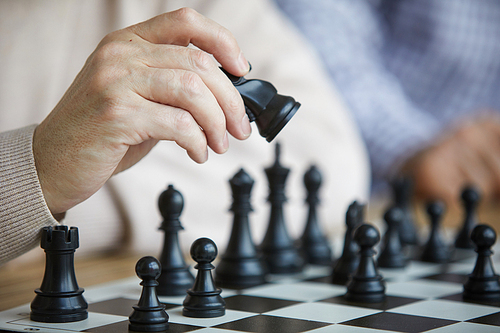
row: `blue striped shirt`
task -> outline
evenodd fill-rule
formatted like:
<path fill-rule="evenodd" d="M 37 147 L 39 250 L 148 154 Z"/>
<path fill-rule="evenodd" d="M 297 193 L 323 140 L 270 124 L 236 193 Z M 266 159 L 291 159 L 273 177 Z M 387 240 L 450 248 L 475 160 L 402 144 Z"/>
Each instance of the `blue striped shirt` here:
<path fill-rule="evenodd" d="M 390 177 L 405 160 L 432 143 L 441 135 L 464 119 L 478 116 L 485 109 L 500 110 L 500 95 L 497 91 L 500 84 L 500 0 L 382 0 L 378 1 L 354 0 L 275 0 L 279 6 L 296 24 L 317 50 L 336 85 L 354 114 L 367 146 L 370 156 L 374 180 Z"/>

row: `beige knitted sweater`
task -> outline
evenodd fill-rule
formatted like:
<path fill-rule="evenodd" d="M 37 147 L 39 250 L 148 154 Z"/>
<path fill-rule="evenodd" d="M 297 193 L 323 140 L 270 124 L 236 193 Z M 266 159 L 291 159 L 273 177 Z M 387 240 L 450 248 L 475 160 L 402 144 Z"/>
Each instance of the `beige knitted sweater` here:
<path fill-rule="evenodd" d="M 44 1 L 8 0 L 0 2 L 0 246 L 0 265 L 37 245 L 40 227 L 58 224 L 47 209 L 39 186 L 31 149 L 33 125 L 43 120 L 59 100 L 98 43 L 107 33 L 139 22 L 161 13 L 185 6 L 192 7 L 232 31 L 253 68 L 248 78 L 260 78 L 272 82 L 282 94 L 291 95 L 303 105 L 278 138 L 283 147 L 282 162 L 292 170 L 287 184 L 288 202 L 286 212 L 292 236 L 301 231 L 306 216 L 302 176 L 311 163 L 316 163 L 324 173 L 321 213 L 327 232 L 342 232 L 346 207 L 353 199 L 364 200 L 368 198 L 369 178 L 368 160 L 365 149 L 353 120 L 321 66 L 321 62 L 305 41 L 269 0 L 236 1 L 232 0 L 150 0 L 146 1 L 124 0 L 50 0 Z M 185 231 L 180 234 L 182 246 L 187 249 L 193 240 L 203 236 L 212 238 L 223 251 L 231 229 L 231 218 L 227 212 L 232 198 L 227 181 L 242 167 L 254 178 L 252 226 L 256 242 L 262 237 L 268 221 L 268 211 L 266 207 L 267 183 L 263 169 L 272 163 L 273 147 L 260 137 L 254 126 L 254 134 L 247 140 L 241 142 L 231 139 L 229 152 L 222 155 L 211 154 L 207 163 L 198 165 L 190 160 L 184 151 L 171 142 L 161 142 L 136 166 L 112 178 L 104 188 L 86 201 L 68 211 L 62 223 L 78 227 L 80 232 L 80 248 L 76 254 L 106 250 L 123 240 L 123 230 L 130 230 L 127 247 L 154 255 L 160 251 L 163 236 L 157 229 L 161 222 L 157 204 L 158 195 L 171 183 L 184 194 L 185 205 L 181 218 Z M 35 249 L 36 255 L 43 256 L 43 251 Z"/>
<path fill-rule="evenodd" d="M 0 264 L 5 262 L 21 254 L 39 242 L 37 237 L 42 227 L 57 224 L 55 220 L 45 204 L 36 173 L 32 151 L 32 137 L 35 126 L 30 126 L 21 129 L 0 133 L 0 247 Z"/>

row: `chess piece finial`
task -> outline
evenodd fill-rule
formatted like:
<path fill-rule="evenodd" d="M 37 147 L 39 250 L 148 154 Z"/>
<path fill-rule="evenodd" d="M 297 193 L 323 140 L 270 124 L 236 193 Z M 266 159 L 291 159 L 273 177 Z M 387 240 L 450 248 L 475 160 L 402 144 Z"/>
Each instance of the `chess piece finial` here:
<path fill-rule="evenodd" d="M 230 209 L 234 215 L 232 229 L 229 241 L 226 250 L 221 259 L 215 271 L 215 281 L 219 287 L 240 289 L 265 283 L 266 270 L 254 243 L 251 234 L 249 219 L 248 214 L 253 210 L 250 201 L 250 196 L 254 181 L 245 171 L 244 169 L 240 169 L 229 182 L 231 187 L 233 198 L 233 202 Z"/>
<path fill-rule="evenodd" d="M 161 273 L 161 264 L 157 259 L 151 256 L 142 257 L 136 264 L 135 269 L 137 275 L 142 281 L 140 284 L 142 287 L 141 295 L 137 305 L 133 306 L 133 311 L 129 318 L 129 330 L 143 332 L 155 332 L 166 331 L 169 327 L 169 317 L 165 310 L 165 306 L 159 302 L 156 290 L 158 284 L 157 280 Z"/>
<path fill-rule="evenodd" d="M 88 305 L 82 294 L 84 290 L 78 286 L 74 268 L 74 255 L 75 251 L 79 246 L 78 228 L 74 227 L 69 228 L 63 225 L 52 227 L 43 227 L 41 237 L 41 246 L 44 250 L 46 254 L 46 260 L 44 277 L 40 288 L 35 290 L 36 295 L 31 304 L 30 320 L 41 322 L 58 323 L 71 322 L 83 320 L 88 317 L 87 309 Z"/>
<path fill-rule="evenodd" d="M 163 218 L 163 221 L 159 229 L 164 232 L 164 237 L 163 248 L 160 257 L 162 271 L 161 275 L 158 279 L 158 284 L 157 291 L 159 295 L 166 296 L 174 296 L 185 295 L 187 289 L 192 286 L 194 279 L 193 275 L 189 272 L 189 267 L 186 263 L 179 243 L 178 232 L 184 229 L 179 219 L 183 210 L 184 202 L 183 195 L 170 184 L 165 191 L 160 194 L 158 201 L 158 207 Z"/>
<path fill-rule="evenodd" d="M 471 185 L 467 185 L 463 190 L 461 194 L 461 198 L 464 209 L 464 219 L 460 230 L 457 235 L 455 242 L 455 247 L 465 249 L 473 249 L 474 245 L 471 240 L 470 235 L 474 227 L 477 223 L 477 207 L 479 203 L 481 197 L 478 189 Z"/>
<path fill-rule="evenodd" d="M 476 248 L 477 258 L 475 266 L 472 273 L 468 276 L 467 280 L 464 284 L 463 298 L 467 300 L 496 301 L 500 301 L 500 277 L 495 273 L 491 258 L 493 252 L 491 249 L 496 241 L 496 233 L 494 229 L 487 225 L 479 224 L 471 231 L 471 239 Z"/>
<path fill-rule="evenodd" d="M 378 266 L 385 268 L 401 268 L 406 266 L 407 260 L 404 255 L 399 232 L 399 228 L 404 218 L 403 211 L 397 207 L 390 207 L 384 215 L 384 219 L 387 225 L 387 229 L 384 238 L 384 244 L 383 249 L 378 259 Z"/>
<path fill-rule="evenodd" d="M 357 243 L 360 248 L 360 261 L 357 270 L 347 285 L 347 291 L 344 297 L 350 301 L 359 302 L 367 302 L 371 303 L 378 302 L 382 302 L 385 298 L 385 284 L 382 277 L 379 273 L 374 258 L 376 252 L 373 248 L 380 240 L 380 235 L 378 231 L 374 226 L 365 223 L 358 226 L 354 232 L 353 240 Z"/>
<path fill-rule="evenodd" d="M 191 256 L 197 264 L 194 268 L 198 270 L 193 287 L 188 289 L 186 298 L 183 303 L 183 315 L 188 317 L 205 318 L 219 317 L 225 315 L 225 302 L 220 295 L 222 289 L 216 288 L 211 272 L 214 267 L 212 263 L 215 259 L 218 253 L 215 243 L 210 238 L 198 238 L 192 245 L 190 251 Z"/>

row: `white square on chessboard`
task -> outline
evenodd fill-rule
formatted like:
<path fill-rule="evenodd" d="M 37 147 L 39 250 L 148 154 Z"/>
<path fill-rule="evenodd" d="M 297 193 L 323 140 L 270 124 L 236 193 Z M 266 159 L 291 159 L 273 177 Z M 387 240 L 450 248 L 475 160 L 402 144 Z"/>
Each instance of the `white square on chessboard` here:
<path fill-rule="evenodd" d="M 141 280 L 137 277 L 128 278 L 116 281 L 105 283 L 94 287 L 84 288 L 85 290 L 83 295 L 88 302 L 91 303 L 107 300 L 114 298 L 118 295 L 124 298 L 136 299 L 138 300 L 140 296 L 142 287 L 140 285 Z"/>
<path fill-rule="evenodd" d="M 272 298 L 308 302 L 321 300 L 336 296 L 343 295 L 346 291 L 346 287 L 343 286 L 329 285 L 311 282 L 301 282 L 299 283 L 294 283 L 272 284 L 248 289 L 243 291 L 242 295 L 251 295 Z"/>
<path fill-rule="evenodd" d="M 463 322 L 459 322 L 454 324 L 445 326 L 431 330 L 425 332 L 428 333 L 487 333 L 498 332 L 500 331 L 500 327 L 496 326 L 480 324 Z"/>
<path fill-rule="evenodd" d="M 387 311 L 397 313 L 445 319 L 463 321 L 487 315 L 498 312 L 499 308 L 489 306 L 445 300 L 429 300 L 425 301 L 421 301 L 398 307 Z"/>
<path fill-rule="evenodd" d="M 46 323 L 36 322 L 32 321 L 27 318 L 16 321 L 15 324 L 27 326 L 31 327 L 42 328 L 58 329 L 61 331 L 82 331 L 97 327 L 103 326 L 123 321 L 128 321 L 128 317 L 98 313 L 93 312 L 89 312 L 87 319 L 80 321 L 68 323 Z"/>
<path fill-rule="evenodd" d="M 205 328 L 198 330 L 192 332 L 201 333 L 242 333 L 241 331 L 237 331 L 224 329 L 213 328 L 209 327 L 210 328 Z"/>
<path fill-rule="evenodd" d="M 427 276 L 439 273 L 441 267 L 435 264 L 415 261 L 410 261 L 406 267 L 401 269 L 389 269 L 379 268 L 379 270 L 384 279 L 396 282 L 399 282 L 413 280 L 416 278 Z"/>
<path fill-rule="evenodd" d="M 327 326 L 312 330 L 308 331 L 308 333 L 394 333 L 394 331 L 381 330 L 356 326 L 345 325 L 339 324 L 332 324 L 334 325 Z"/>
<path fill-rule="evenodd" d="M 395 296 L 421 298 L 437 298 L 449 295 L 457 294 L 463 292 L 463 284 L 431 280 L 414 280 L 416 281 L 398 282 L 387 282 L 386 295 Z"/>
<path fill-rule="evenodd" d="M 267 277 L 266 278 L 267 282 L 274 283 L 285 283 L 296 282 L 297 280 L 301 280 L 312 279 L 327 276 L 331 273 L 331 267 L 325 266 L 311 265 L 307 265 L 302 272 L 294 274 L 273 274 Z"/>
<path fill-rule="evenodd" d="M 354 319 L 365 316 L 371 315 L 383 311 L 365 308 L 342 305 L 327 303 L 302 303 L 263 313 L 266 315 L 316 321 L 330 323 L 336 323 Z"/>
<path fill-rule="evenodd" d="M 182 313 L 183 307 L 170 308 L 172 309 L 167 310 L 169 317 L 169 323 L 175 323 L 208 327 L 222 324 L 234 321 L 256 315 L 256 313 L 253 313 L 226 309 L 225 315 L 220 317 L 210 318 L 196 318 L 183 316 Z"/>

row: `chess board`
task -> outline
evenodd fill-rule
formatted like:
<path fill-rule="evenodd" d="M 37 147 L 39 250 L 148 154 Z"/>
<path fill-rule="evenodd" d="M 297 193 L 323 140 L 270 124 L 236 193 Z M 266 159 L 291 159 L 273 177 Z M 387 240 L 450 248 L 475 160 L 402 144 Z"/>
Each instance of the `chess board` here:
<path fill-rule="evenodd" d="M 170 318 L 170 332 L 271 332 L 276 333 L 313 332 L 317 333 L 336 332 L 454 332 L 500 332 L 500 303 L 475 303 L 462 301 L 462 284 L 474 266 L 475 260 L 474 251 L 467 258 L 443 265 L 413 261 L 404 269 L 380 269 L 386 283 L 387 297 L 383 303 L 354 303 L 344 300 L 345 287 L 328 283 L 330 267 L 309 266 L 300 274 L 271 276 L 267 284 L 243 290 L 224 290 L 222 294 L 227 304 L 226 316 L 206 319 L 183 317 L 182 312 L 183 297 L 160 297 L 160 301 L 165 304 Z M 89 316 L 87 320 L 72 323 L 56 324 L 38 323 L 29 320 L 29 304 L 0 312 L 0 332 L 43 332 L 52 333 L 75 332 L 128 332 L 128 317 L 132 311 L 132 306 L 137 303 L 141 290 L 139 278 L 135 277 L 87 288 L 84 295 L 89 304 Z M 496 254 L 492 260 L 500 268 L 500 256 Z"/>

